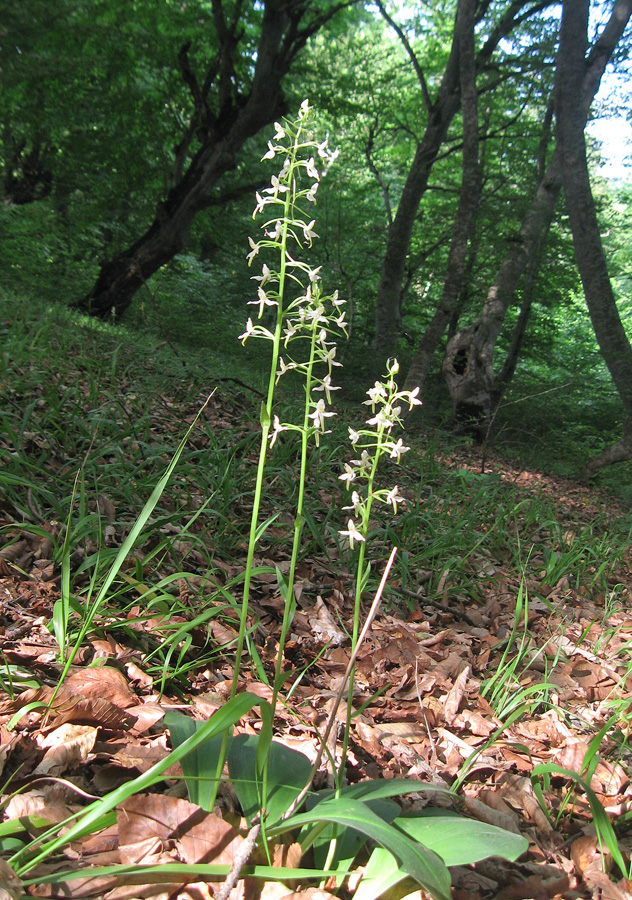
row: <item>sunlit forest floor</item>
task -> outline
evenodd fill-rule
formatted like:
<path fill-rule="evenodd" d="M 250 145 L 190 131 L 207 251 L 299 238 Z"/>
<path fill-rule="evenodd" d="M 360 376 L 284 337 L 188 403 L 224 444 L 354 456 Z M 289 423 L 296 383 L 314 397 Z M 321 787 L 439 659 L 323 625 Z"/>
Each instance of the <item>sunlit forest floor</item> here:
<path fill-rule="evenodd" d="M 2 321 L 0 464 L 0 748 L 4 834 L 22 846 L 38 837 L 44 823 L 59 823 L 87 802 L 131 780 L 169 752 L 164 713 L 177 708 L 205 720 L 226 702 L 230 688 L 258 443 L 258 412 L 263 376 L 217 354 L 210 375 L 190 370 L 165 342 L 83 324 L 73 328 L 55 311 L 35 321 L 7 306 Z M 615 823 L 620 856 L 629 867 L 631 799 L 629 730 L 632 669 L 631 507 L 603 490 L 547 475 L 490 451 L 481 472 L 481 454 L 440 431 L 410 435 L 411 451 L 384 473 L 385 486 L 397 485 L 404 500 L 396 516 L 377 514 L 368 552 L 373 566 L 366 593 L 367 610 L 393 544 L 399 550 L 378 615 L 358 656 L 347 779 L 414 777 L 424 783 L 454 787 L 466 815 L 527 836 L 530 850 L 516 863 L 494 859 L 451 868 L 454 900 L 477 898 L 627 897 L 628 887 L 604 837 L 603 812 Z M 326 718 L 348 661 L 353 597 L 353 557 L 337 534 L 345 526 L 348 497 L 338 477 L 349 454 L 345 427 L 362 421 L 362 408 L 342 403 L 338 425 L 311 458 L 303 546 L 298 568 L 297 607 L 286 651 L 288 678 L 276 719 L 277 737 L 314 758 L 318 729 Z M 284 435 L 271 459 L 262 517 L 274 517 L 258 544 L 250 620 L 250 655 L 240 688 L 267 697 L 284 608 L 274 571 L 287 572 L 296 485 L 296 448 Z M 156 837 L 150 816 L 131 835 L 114 822 L 98 839 L 89 834 L 31 873 L 36 896 L 55 896 L 46 876 L 57 869 L 145 861 L 142 838 Z M 173 476 L 80 642 L 76 638 L 121 546 L 188 427 L 212 391 Z M 64 896 L 118 896 L 116 878 L 67 882 Z M 186 795 L 180 770 L 168 771 L 158 793 L 179 800 Z M 255 734 L 261 724 L 254 711 L 242 720 L 240 730 Z M 238 814 L 233 794 L 219 796 L 225 816 Z M 71 668 L 55 694 L 69 649 L 77 650 Z M 317 783 L 328 783 L 324 763 Z"/>

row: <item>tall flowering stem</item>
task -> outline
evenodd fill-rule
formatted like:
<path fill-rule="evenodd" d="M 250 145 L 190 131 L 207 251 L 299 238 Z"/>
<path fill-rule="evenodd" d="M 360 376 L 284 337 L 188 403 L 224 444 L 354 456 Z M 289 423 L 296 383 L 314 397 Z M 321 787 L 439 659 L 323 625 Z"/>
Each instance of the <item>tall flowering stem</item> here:
<path fill-rule="evenodd" d="M 399 391 L 395 378 L 400 368 L 396 359 L 389 363 L 386 377 L 383 382 L 376 381 L 373 387 L 367 392 L 369 398 L 363 403 L 371 407 L 372 416 L 364 423 L 370 427 L 356 431 L 349 427 L 349 437 L 358 457 L 345 464 L 344 471 L 339 477 L 352 492 L 351 505 L 343 508 L 351 512 L 346 529 L 340 531 L 341 535 L 347 539 L 352 550 L 358 543 L 352 637 L 352 653 L 357 643 L 360 624 L 361 596 L 370 572 L 370 564 L 365 564 L 366 547 L 373 504 L 377 501 L 391 506 L 394 513 L 404 498 L 400 496 L 397 485 L 389 489 L 376 489 L 376 476 L 380 460 L 386 455 L 398 463 L 404 453 L 408 451 L 401 438 L 395 441 L 392 435 L 394 428 L 402 425 L 401 414 L 401 403 L 406 403 L 410 409 L 421 404 L 417 397 L 419 387 L 412 391 Z M 337 790 L 342 787 L 352 711 L 353 677 L 352 671 L 348 690 L 347 721 L 344 735 L 341 762 L 337 778 Z"/>
<path fill-rule="evenodd" d="M 304 101 L 295 122 L 275 123 L 275 134 L 263 159 L 283 158 L 279 174 L 272 177 L 270 186 L 256 194 L 257 203 L 253 217 L 264 215 L 263 237 L 257 242 L 250 238 L 249 266 L 262 253 L 261 275 L 252 276 L 257 283 L 257 299 L 250 302 L 258 307 L 257 322 L 250 317 L 240 340 L 263 339 L 272 343 L 268 394 L 261 411 L 261 441 L 257 471 L 231 698 L 236 694 L 246 635 L 251 583 L 267 456 L 282 432 L 298 432 L 300 436 L 300 474 L 289 571 L 286 580 L 278 570 L 278 584 L 285 604 L 276 662 L 270 711 L 264 717 L 258 747 L 261 809 L 266 807 L 268 768 L 267 764 L 274 712 L 283 680 L 284 647 L 295 609 L 294 583 L 302 531 L 309 440 L 313 437 L 317 446 L 325 430 L 327 419 L 334 414 L 326 408 L 336 387 L 331 382 L 333 367 L 337 366 L 334 336 L 346 332 L 345 315 L 340 308 L 343 303 L 336 292 L 330 296 L 323 295 L 319 268 L 313 268 L 301 258 L 319 235 L 314 232 L 315 221 L 306 210 L 315 203 L 321 177 L 337 155 L 329 150 L 326 140 L 319 144 L 307 129 L 310 112 L 309 103 Z M 296 371 L 304 376 L 305 399 L 302 422 L 283 424 L 273 410 L 276 384 L 288 371 Z"/>
<path fill-rule="evenodd" d="M 287 579 L 278 581 L 285 603 L 273 689 L 273 708 L 282 682 L 283 649 L 294 610 L 294 580 L 300 544 L 309 440 L 313 436 L 317 445 L 326 428 L 326 419 L 334 414 L 326 409 L 334 387 L 330 381 L 337 351 L 331 336 L 345 331 L 345 316 L 337 292 L 327 297 L 323 295 L 319 268 L 313 268 L 301 258 L 317 236 L 314 230 L 315 221 L 306 210 L 315 203 L 321 177 L 337 155 L 329 150 L 327 141 L 317 142 L 307 128 L 311 109 L 305 100 L 295 122 L 275 123 L 275 134 L 263 159 L 283 158 L 279 174 L 272 177 L 270 186 L 256 195 L 257 203 L 253 217 L 264 215 L 263 238 L 256 242 L 249 237 L 248 265 L 252 265 L 260 253 L 270 261 L 262 261 L 261 275 L 253 276 L 257 284 L 257 299 L 250 302 L 258 308 L 257 323 L 250 318 L 240 339 L 244 342 L 251 338 L 267 340 L 272 344 L 268 394 L 261 413 L 262 432 L 251 522 L 235 668 L 231 696 L 236 693 L 245 639 L 254 555 L 256 545 L 267 455 L 283 431 L 300 433 L 301 453 L 298 496 L 290 567 Z M 282 423 L 273 411 L 275 388 L 280 378 L 291 370 L 304 375 L 305 403 L 302 423 Z M 298 358 L 291 345 L 307 348 Z M 274 323 L 268 326 L 267 320 L 274 309 Z"/>

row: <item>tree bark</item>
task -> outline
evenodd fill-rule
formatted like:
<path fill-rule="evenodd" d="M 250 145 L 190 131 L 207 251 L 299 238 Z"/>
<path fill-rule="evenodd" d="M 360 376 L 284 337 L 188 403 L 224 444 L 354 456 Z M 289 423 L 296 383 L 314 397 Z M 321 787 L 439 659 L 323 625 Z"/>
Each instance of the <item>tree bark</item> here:
<path fill-rule="evenodd" d="M 9 158 L 5 163 L 5 175 L 1 202 L 7 205 L 25 205 L 42 200 L 49 196 L 52 190 L 53 176 L 51 165 L 55 152 L 53 145 L 42 139 L 41 135 L 36 135 L 31 148 L 27 150 L 27 141 L 23 140 L 15 144 Z"/>
<path fill-rule="evenodd" d="M 460 7 L 455 33 L 458 43 L 461 106 L 463 111 L 463 137 L 462 180 L 457 211 L 453 229 L 446 274 L 441 299 L 433 317 L 413 357 L 405 383 L 406 389 L 411 390 L 418 386 L 421 393 L 430 362 L 453 313 L 461 293 L 467 251 L 482 189 L 481 167 L 479 157 L 478 97 L 476 79 L 475 37 L 474 33 L 476 0 L 465 0 Z"/>
<path fill-rule="evenodd" d="M 427 188 L 430 174 L 453 119 L 460 107 L 458 41 L 456 25 L 464 0 L 459 0 L 452 47 L 436 98 L 428 107 L 429 96 L 422 70 L 417 60 L 412 58 L 428 110 L 428 118 L 424 133 L 415 155 L 406 179 L 396 214 L 388 231 L 387 242 L 377 296 L 375 326 L 376 366 L 382 369 L 384 361 L 395 354 L 398 336 L 401 330 L 400 300 L 405 274 L 406 258 L 409 250 L 413 229 L 421 200 Z M 489 61 L 501 40 L 507 37 L 521 21 L 553 4 L 553 0 L 532 3 L 528 0 L 513 0 L 490 32 L 489 36 L 477 55 L 477 69 L 481 68 Z M 405 43 L 407 51 L 413 57 L 412 49 Z M 489 4 L 483 3 L 483 13 L 487 11 Z"/>
<path fill-rule="evenodd" d="M 222 0 L 212 0 L 214 23 L 220 50 L 210 64 L 203 86 L 199 85 L 187 60 L 188 45 L 180 51 L 179 61 L 183 78 L 191 90 L 195 108 L 194 119 L 176 153 L 172 186 L 165 200 L 159 203 L 154 221 L 147 230 L 131 247 L 102 265 L 96 282 L 90 293 L 78 302 L 78 308 L 98 317 L 121 316 L 127 310 L 137 289 L 154 273 L 183 249 L 194 219 L 199 211 L 213 204 L 213 190 L 222 176 L 236 166 L 238 154 L 246 141 L 287 111 L 281 84 L 295 57 L 310 37 L 329 19 L 354 0 L 342 0 L 319 10 L 306 22 L 308 14 L 316 5 L 310 2 L 293 3 L 288 0 L 265 0 L 252 81 L 239 86 L 237 55 L 245 30 L 239 16 L 243 4 L 238 3 L 230 21 Z M 183 161 L 194 134 L 201 138 L 201 145 L 186 168 Z M 213 112 L 207 101 L 212 87 L 218 112 Z"/>
<path fill-rule="evenodd" d="M 522 295 L 522 301 L 519 315 L 513 332 L 510 346 L 501 371 L 494 379 L 493 390 L 493 403 L 497 404 L 511 381 L 516 369 L 530 316 L 534 296 L 536 279 L 541 263 L 541 249 L 545 244 L 548 233 L 548 229 L 541 237 L 538 248 L 528 267 Z"/>
<path fill-rule="evenodd" d="M 487 432 L 495 388 L 493 361 L 495 346 L 509 306 L 514 300 L 520 280 L 526 268 L 532 269 L 545 235 L 551 223 L 556 203 L 562 188 L 562 174 L 569 169 L 562 159 L 562 152 L 558 142 L 543 178 L 523 222 L 518 236 L 500 269 L 479 317 L 471 326 L 457 333 L 448 345 L 442 370 L 452 397 L 455 418 L 476 438 L 481 439 Z M 582 57 L 581 79 L 574 86 L 575 128 L 580 130 L 583 144 L 583 134 L 590 106 L 599 86 L 603 72 L 625 28 L 629 14 L 623 21 L 620 6 L 629 4 L 632 0 L 621 0 L 615 7 L 609 20 L 587 58 Z M 560 91 L 561 80 L 556 82 L 555 92 Z"/>
<path fill-rule="evenodd" d="M 508 307 L 513 300 L 521 277 L 528 266 L 533 263 L 540 244 L 541 236 L 548 231 L 561 190 L 560 154 L 556 149 L 522 224 L 517 238 L 513 243 L 489 291 L 481 314 L 471 326 L 460 331 L 449 341 L 443 366 L 443 373 L 451 395 L 455 420 L 478 439 L 487 433 L 488 420 L 491 413 L 494 384 L 493 358 L 496 341 L 501 330 Z"/>
<path fill-rule="evenodd" d="M 405 183 L 395 216 L 388 230 L 387 242 L 377 295 L 375 326 L 375 346 L 378 366 L 381 370 L 386 359 L 395 355 L 398 337 L 401 331 L 400 297 L 405 276 L 406 264 L 414 225 L 421 200 L 427 188 L 430 174 L 440 149 L 447 136 L 449 127 L 460 106 L 457 39 L 455 34 L 452 48 L 436 99 L 428 113 L 428 120 L 422 140 L 417 149 Z"/>
<path fill-rule="evenodd" d="M 585 118 L 581 100 L 586 68 L 585 53 L 588 41 L 589 0 L 564 0 L 556 78 L 556 113 L 559 144 L 563 161 L 562 178 L 577 263 L 591 320 L 600 349 L 624 407 L 625 420 L 621 439 L 592 460 L 588 465 L 587 474 L 593 474 L 603 466 L 632 458 L 632 347 L 620 318 L 610 280 L 590 183 L 584 133 Z M 616 0 L 611 17 L 621 34 L 632 15 L 632 0 Z"/>

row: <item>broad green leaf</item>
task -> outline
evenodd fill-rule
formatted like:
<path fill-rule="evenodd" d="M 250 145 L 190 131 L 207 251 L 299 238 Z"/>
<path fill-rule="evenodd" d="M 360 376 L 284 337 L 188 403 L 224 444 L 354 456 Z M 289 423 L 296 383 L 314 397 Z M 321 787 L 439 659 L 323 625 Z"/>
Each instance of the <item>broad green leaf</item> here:
<path fill-rule="evenodd" d="M 330 865 L 342 873 L 347 872 L 356 856 L 367 841 L 366 835 L 352 828 L 340 828 L 334 825 L 330 825 L 320 834 L 313 844 L 314 861 L 317 867 L 323 867 L 327 860 L 331 841 L 336 838 L 336 847 Z M 387 823 L 393 822 L 401 812 L 400 806 L 393 800 L 379 798 L 365 801 L 367 807 L 381 819 Z M 313 807 L 313 797 L 308 797 L 307 808 Z M 299 844 L 301 839 L 299 835 Z"/>
<path fill-rule="evenodd" d="M 95 824 L 106 814 L 130 797 L 143 791 L 161 780 L 166 769 L 180 761 L 188 754 L 211 738 L 226 731 L 251 709 L 262 701 L 255 695 L 245 693 L 235 696 L 198 730 L 182 744 L 144 773 L 89 805 L 77 816 L 73 816 L 60 825 L 65 825 L 75 819 L 75 823 L 62 835 L 42 844 L 36 854 L 32 855 L 20 867 L 20 853 L 15 854 L 8 862 L 20 876 L 35 867 L 65 845 L 91 832 Z"/>
<path fill-rule="evenodd" d="M 374 849 L 367 864 L 361 881 L 354 895 L 354 900 L 376 900 L 409 876 L 401 867 L 391 853 L 381 846 Z"/>
<path fill-rule="evenodd" d="M 269 747 L 266 808 L 267 814 L 266 822 L 273 824 L 279 820 L 305 786 L 311 773 L 311 763 L 305 755 L 280 743 L 273 741 Z M 256 735 L 237 735 L 233 740 L 228 758 L 228 765 L 231 781 L 241 805 L 244 816 L 250 822 L 255 815 L 260 812 L 261 798 L 261 783 L 257 775 L 257 754 L 259 739 Z"/>
<path fill-rule="evenodd" d="M 446 866 L 470 864 L 491 856 L 499 856 L 511 860 L 518 858 L 528 848 L 528 841 L 523 837 L 475 820 L 462 817 L 451 811 L 431 809 L 413 816 L 401 816 L 393 824 L 415 841 L 438 854 Z M 354 896 L 354 900 L 375 900 L 406 877 L 391 855 L 379 846 L 372 852 L 362 880 Z"/>
<path fill-rule="evenodd" d="M 344 796 L 325 800 L 317 804 L 312 811 L 293 816 L 286 822 L 270 830 L 269 835 L 273 836 L 296 826 L 315 825 L 315 834 L 322 832 L 327 822 L 333 822 L 345 828 L 350 828 L 360 832 L 378 843 L 392 854 L 404 876 L 409 875 L 437 900 L 449 900 L 451 882 L 449 873 L 440 857 L 432 851 L 414 842 L 406 835 L 393 826 L 385 822 L 372 812 L 365 803 Z"/>
<path fill-rule="evenodd" d="M 449 793 L 448 788 L 438 788 L 409 779 L 384 779 L 348 785 L 342 789 L 342 796 L 361 800 L 377 815 L 387 823 L 393 822 L 401 812 L 399 805 L 391 801 L 390 797 L 403 795 L 408 793 L 437 792 Z M 335 855 L 332 861 L 341 872 L 350 864 L 368 838 L 353 829 L 339 830 Z M 332 827 L 326 829 L 314 840 L 313 851 L 317 865 L 324 863 L 329 845 L 335 833 Z M 307 798 L 306 805 L 307 809 L 312 809 L 316 804 L 334 796 L 333 790 L 327 789 Z"/>
<path fill-rule="evenodd" d="M 183 758 L 180 763 L 184 775 L 190 801 L 210 813 L 213 799 L 216 795 L 215 780 L 224 738 L 223 733 L 210 738 Z M 182 744 L 205 724 L 201 721 L 197 721 L 180 713 L 175 712 L 165 715 L 165 724 L 169 729 L 173 748 Z M 227 745 L 228 748 L 232 739 L 232 727 L 231 727 Z"/>
<path fill-rule="evenodd" d="M 515 860 L 528 849 L 528 841 L 525 837 L 479 821 L 461 816 L 454 812 L 437 809 L 429 809 L 415 815 L 400 816 L 394 824 L 410 837 L 437 853 L 443 860 L 446 866 L 471 864 L 492 856 L 497 856 L 511 861 Z"/>

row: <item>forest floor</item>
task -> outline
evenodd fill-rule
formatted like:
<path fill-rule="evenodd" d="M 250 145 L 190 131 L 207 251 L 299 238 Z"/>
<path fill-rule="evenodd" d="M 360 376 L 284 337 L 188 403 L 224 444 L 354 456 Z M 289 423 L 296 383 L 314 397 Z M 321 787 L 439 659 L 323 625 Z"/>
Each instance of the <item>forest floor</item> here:
<path fill-rule="evenodd" d="M 427 784 L 457 787 L 464 814 L 527 836 L 530 850 L 516 863 L 495 858 L 451 869 L 454 900 L 588 897 L 621 900 L 632 892 L 596 831 L 601 810 L 617 825 L 618 848 L 629 866 L 632 805 L 629 696 L 632 683 L 632 560 L 629 543 L 630 510 L 591 487 L 521 469 L 491 454 L 484 475 L 472 450 L 450 448 L 447 438 L 431 447 L 416 439 L 398 474 L 400 490 L 420 515 L 403 529 L 402 569 L 394 569 L 382 606 L 358 655 L 347 779 L 414 777 Z M 205 720 L 227 702 L 238 616 L 216 593 L 231 591 L 243 572 L 251 497 L 224 474 L 212 490 L 226 493 L 224 513 L 183 524 L 207 499 L 205 454 L 241 448 L 230 460 L 241 470 L 256 459 L 256 434 L 248 391 L 219 386 L 190 438 L 191 454 L 149 533 L 130 554 L 57 692 L 62 666 L 54 621 L 64 591 L 71 596 L 68 644 L 105 571 L 98 557 L 111 561 L 140 509 L 139 465 L 133 493 L 118 492 L 109 464 L 125 465 L 125 452 L 93 435 L 90 450 L 97 475 L 71 492 L 85 446 L 68 451 L 69 432 L 80 418 L 53 426 L 43 415 L 51 394 L 73 391 L 86 403 L 94 391 L 81 366 L 71 360 L 63 375 L 21 372 L 20 386 L 4 372 L 12 409 L 33 409 L 28 426 L 0 432 L 2 460 L 16 464 L 0 495 L 0 765 L 3 783 L 1 837 L 4 858 L 89 802 L 148 770 L 171 746 L 163 715 L 174 708 Z M 334 540 L 313 538 L 298 566 L 297 609 L 286 651 L 290 677 L 275 722 L 276 738 L 314 758 L 317 740 L 348 662 L 354 583 L 350 558 Z M 78 897 L 210 897 L 207 887 L 148 886 L 124 889 L 112 876 L 53 884 L 46 873 L 112 863 L 199 862 L 200 847 L 169 840 L 182 820 L 185 789 L 178 769 L 169 770 L 158 792 L 163 806 L 120 816 L 101 832 L 72 842 L 25 880 L 27 895 Z M 132 457 L 138 446 L 163 468 L 204 396 L 180 398 L 158 390 L 149 399 L 128 386 L 123 408 L 115 403 L 123 446 Z M 249 622 L 259 659 L 251 659 L 242 672 L 240 689 L 267 698 L 271 691 L 259 672 L 272 672 L 283 606 L 274 574 L 256 578 Z M 255 564 L 287 571 L 289 518 L 280 517 L 259 545 Z M 329 462 L 329 476 L 315 481 L 322 510 L 312 518 L 331 529 L 331 517 L 346 498 Z M 397 518 L 372 550 L 378 577 L 398 529 Z M 255 710 L 242 719 L 238 730 L 255 735 L 261 723 Z M 265 884 L 264 900 L 285 897 L 293 888 Z M 552 763 L 568 773 L 532 777 L 535 766 Z M 119 423 L 133 423 L 141 408 L 144 426 L 134 434 Z M 233 795 L 220 795 L 225 815 L 235 814 Z M 1 871 L 0 886 L 11 893 L 11 872 Z M 431 455 L 420 487 L 419 472 L 424 454 Z M 75 518 L 62 518 L 63 504 L 70 502 Z M 324 766 L 317 783 L 328 782 Z"/>

